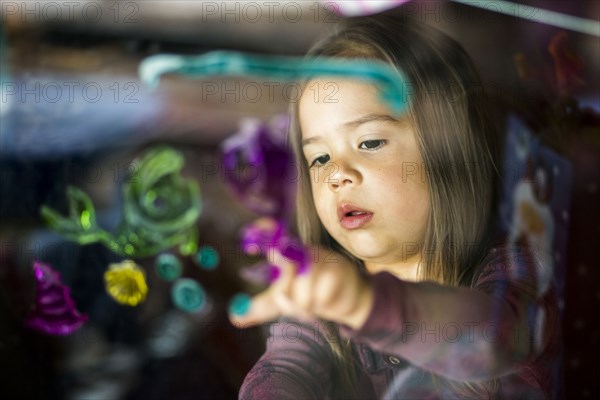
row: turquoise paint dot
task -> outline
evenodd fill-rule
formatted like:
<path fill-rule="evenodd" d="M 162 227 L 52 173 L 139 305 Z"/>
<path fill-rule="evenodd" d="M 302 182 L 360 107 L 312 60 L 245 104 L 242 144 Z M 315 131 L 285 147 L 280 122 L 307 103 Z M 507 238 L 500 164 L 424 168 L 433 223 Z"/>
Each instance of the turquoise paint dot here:
<path fill-rule="evenodd" d="M 199 250 L 196 256 L 196 260 L 199 265 L 204 269 L 209 270 L 214 270 L 218 265 L 220 260 L 218 252 L 212 246 L 204 245 Z"/>
<path fill-rule="evenodd" d="M 229 312 L 234 315 L 243 316 L 249 311 L 251 303 L 251 299 L 249 295 L 244 293 L 237 293 L 231 300 L 229 306 Z"/>
<path fill-rule="evenodd" d="M 155 264 L 155 269 L 158 276 L 163 279 L 167 281 L 172 281 L 180 277 L 182 273 L 182 266 L 178 258 L 172 254 L 164 253 L 159 255 L 156 259 Z"/>
<path fill-rule="evenodd" d="M 173 285 L 171 291 L 171 298 L 176 307 L 187 312 L 193 312 L 200 311 L 204 306 L 206 302 L 206 298 L 205 293 L 201 285 L 195 280 L 188 278 L 179 278 Z"/>

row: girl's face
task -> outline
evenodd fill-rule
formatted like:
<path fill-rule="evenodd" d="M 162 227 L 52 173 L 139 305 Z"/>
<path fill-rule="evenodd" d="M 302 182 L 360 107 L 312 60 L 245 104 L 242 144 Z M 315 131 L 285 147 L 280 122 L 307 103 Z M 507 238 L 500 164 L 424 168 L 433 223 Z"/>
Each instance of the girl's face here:
<path fill-rule="evenodd" d="M 365 262 L 366 267 L 373 272 L 391 269 L 401 265 L 416 266 L 420 259 L 429 212 L 429 199 L 425 172 L 413 129 L 405 117 L 394 117 L 388 107 L 379 99 L 377 88 L 371 84 L 351 80 L 323 79 L 310 82 L 304 91 L 299 103 L 299 121 L 302 133 L 303 151 L 310 173 L 313 198 L 319 218 L 332 237 L 352 254 Z"/>

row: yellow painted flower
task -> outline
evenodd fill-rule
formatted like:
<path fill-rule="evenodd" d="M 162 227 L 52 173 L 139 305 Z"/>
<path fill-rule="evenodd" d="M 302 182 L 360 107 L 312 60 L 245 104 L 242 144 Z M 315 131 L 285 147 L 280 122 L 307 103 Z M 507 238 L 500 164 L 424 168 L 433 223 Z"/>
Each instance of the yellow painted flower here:
<path fill-rule="evenodd" d="M 107 293 L 118 302 L 125 305 L 135 306 L 144 301 L 148 292 L 148 287 L 146 283 L 145 274 L 144 270 L 131 260 L 124 260 L 122 263 L 110 264 L 108 270 L 105 272 L 104 277 Z"/>

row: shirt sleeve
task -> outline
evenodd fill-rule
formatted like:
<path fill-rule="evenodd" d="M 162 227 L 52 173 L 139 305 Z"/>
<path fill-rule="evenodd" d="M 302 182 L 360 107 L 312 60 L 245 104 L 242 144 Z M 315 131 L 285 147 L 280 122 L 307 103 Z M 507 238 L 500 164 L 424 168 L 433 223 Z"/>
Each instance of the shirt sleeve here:
<path fill-rule="evenodd" d="M 535 271 L 539 266 L 531 255 L 519 250 L 503 248 L 492 251 L 492 255 L 483 266 L 473 287 L 450 287 L 431 282 L 411 282 L 403 281 L 386 272 L 373 275 L 374 304 L 363 326 L 356 330 L 341 325 L 340 331 L 342 335 L 365 343 L 378 351 L 399 356 L 420 367 L 450 379 L 465 381 L 476 381 L 493 379 L 512 372 L 531 362 L 543 352 L 557 330 L 556 309 L 538 297 Z"/>
<path fill-rule="evenodd" d="M 247 375 L 240 389 L 239 398 L 243 400 L 252 399 L 328 399 L 331 391 L 332 362 L 333 358 L 332 352 L 326 342 L 328 338 L 322 324 L 316 322 L 312 324 L 290 319 L 283 319 L 271 325 L 266 352 Z"/>

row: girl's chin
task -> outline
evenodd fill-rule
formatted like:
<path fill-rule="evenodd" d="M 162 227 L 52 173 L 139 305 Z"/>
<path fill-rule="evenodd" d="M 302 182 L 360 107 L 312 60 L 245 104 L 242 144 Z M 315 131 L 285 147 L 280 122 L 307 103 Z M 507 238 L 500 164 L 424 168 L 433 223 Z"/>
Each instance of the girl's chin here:
<path fill-rule="evenodd" d="M 358 244 L 360 245 L 350 247 L 351 251 L 350 252 L 356 257 L 364 261 L 376 259 L 382 256 L 384 252 L 377 246 L 366 246 L 365 243 Z"/>

